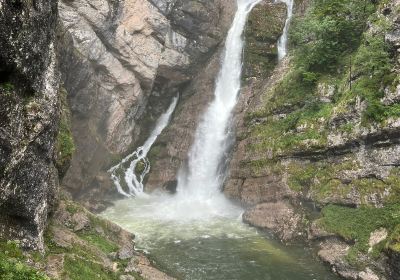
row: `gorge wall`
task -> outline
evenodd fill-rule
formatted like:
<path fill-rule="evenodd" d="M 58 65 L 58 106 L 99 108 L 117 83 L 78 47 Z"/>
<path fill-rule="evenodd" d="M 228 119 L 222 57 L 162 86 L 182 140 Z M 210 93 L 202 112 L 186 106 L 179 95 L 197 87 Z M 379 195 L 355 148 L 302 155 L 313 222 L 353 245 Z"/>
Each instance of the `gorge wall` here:
<path fill-rule="evenodd" d="M 55 49 L 55 28 L 57 20 L 57 1 L 0 1 L 0 237 L 7 239 L 19 239 L 24 247 L 36 249 L 43 249 L 43 234 L 49 213 L 55 202 L 55 196 L 58 185 L 58 174 L 55 166 L 56 162 L 58 125 L 60 116 L 59 79 Z"/>
<path fill-rule="evenodd" d="M 333 270 L 347 279 L 397 279 L 399 272 L 398 265 L 393 265 L 398 260 L 399 206 L 399 116 L 398 112 L 399 92 L 399 1 L 333 1 L 329 3 L 321 1 L 295 1 L 295 18 L 291 27 L 291 56 L 282 61 L 266 79 L 260 79 L 260 62 L 250 64 L 249 77 L 242 92 L 242 100 L 237 109 L 237 140 L 230 165 L 230 175 L 224 187 L 225 194 L 232 199 L 239 200 L 247 209 L 243 216 L 244 222 L 274 232 L 284 243 L 298 239 L 307 240 L 320 246 L 318 255 L 332 266 Z M 246 54 L 258 53 L 250 39 L 247 44 Z M 257 33 L 257 26 L 252 26 L 251 19 L 247 31 Z M 269 60 L 258 56 L 256 60 L 269 64 Z M 322 210 L 321 216 L 314 210 Z M 258 15 L 256 9 L 251 16 Z M 261 32 L 270 29 L 262 27 Z"/>
<path fill-rule="evenodd" d="M 190 92 L 191 84 L 198 80 L 197 76 L 209 62 L 218 49 L 230 24 L 235 7 L 233 2 L 224 0 L 206 1 L 133 1 L 59 1 L 60 16 L 58 32 L 61 43 L 58 50 L 61 58 L 61 71 L 72 113 L 72 130 L 76 145 L 76 151 L 63 183 L 76 199 L 92 201 L 86 205 L 94 208 L 103 207 L 102 203 L 93 202 L 102 198 L 107 193 L 114 195 L 115 191 L 106 170 L 132 147 L 144 139 L 156 119 L 167 106 L 172 98 L 183 91 Z M 182 98 L 190 94 L 182 94 Z M 206 73 L 205 77 L 213 74 Z"/>

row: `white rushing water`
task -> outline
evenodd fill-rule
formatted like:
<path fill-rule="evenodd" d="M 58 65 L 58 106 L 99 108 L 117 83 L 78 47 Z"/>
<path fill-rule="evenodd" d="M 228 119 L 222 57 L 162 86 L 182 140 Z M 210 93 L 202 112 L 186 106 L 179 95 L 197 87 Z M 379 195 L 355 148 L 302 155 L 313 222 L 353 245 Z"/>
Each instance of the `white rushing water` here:
<path fill-rule="evenodd" d="M 190 207 L 192 211 L 196 211 L 196 207 L 202 206 L 197 210 L 202 211 L 210 208 L 216 212 L 214 214 L 229 211 L 228 203 L 225 199 L 220 189 L 223 182 L 224 176 L 221 166 L 222 161 L 229 145 L 229 135 L 228 131 L 233 110 L 237 102 L 241 79 L 243 42 L 242 35 L 246 22 L 247 17 L 252 8 L 260 1 L 258 0 L 237 0 L 238 8 L 232 25 L 226 38 L 225 51 L 223 56 L 214 94 L 214 99 L 209 106 L 204 114 L 195 134 L 195 141 L 189 153 L 188 165 L 186 171 L 180 173 L 178 177 L 178 194 L 184 201 L 190 199 L 194 204 Z"/>
<path fill-rule="evenodd" d="M 242 62 L 243 41 L 242 36 L 248 14 L 251 10 L 259 1 L 255 0 L 238 0 L 238 9 L 231 28 L 226 39 L 225 51 L 215 89 L 214 98 L 204 115 L 197 129 L 194 143 L 189 154 L 188 169 L 185 173 L 181 173 L 178 179 L 178 192 L 191 196 L 195 195 L 206 198 L 219 192 L 223 179 L 223 175 L 220 169 L 221 160 L 228 147 L 228 130 L 233 109 L 237 102 L 237 97 L 240 90 Z"/>
<path fill-rule="evenodd" d="M 168 124 L 172 114 L 174 111 L 179 97 L 175 97 L 166 112 L 160 116 L 156 123 L 155 127 L 148 138 L 143 145 L 123 159 L 120 163 L 109 170 L 112 179 L 119 193 L 127 197 L 134 196 L 143 195 L 143 189 L 144 191 L 143 183 L 144 177 L 150 172 L 150 164 L 147 158 L 147 155 L 157 138 Z M 141 175 L 137 176 L 135 170 L 139 163 L 143 164 Z M 122 181 L 128 186 L 128 191 L 125 191 L 122 186 Z M 130 161 L 129 167 L 125 170 L 125 165 Z M 124 181 L 121 180 L 121 174 L 124 173 Z"/>
<path fill-rule="evenodd" d="M 213 101 L 208 106 L 200 122 L 195 135 L 195 140 L 188 156 L 188 166 L 179 171 L 177 193 L 172 196 L 165 194 L 154 194 L 145 198 L 146 202 L 135 202 L 147 204 L 142 213 L 149 219 L 172 220 L 178 221 L 203 220 L 218 217 L 238 218 L 242 210 L 229 202 L 221 192 L 221 187 L 224 177 L 224 173 L 221 164 L 229 146 L 229 131 L 233 108 L 235 107 L 240 89 L 242 62 L 243 41 L 242 36 L 248 14 L 251 10 L 260 0 L 237 0 L 238 8 L 233 22 L 226 39 L 225 48 L 221 63 L 221 68 L 217 78 Z M 143 179 L 148 171 L 148 162 L 145 158 L 154 141 L 168 123 L 169 117 L 175 107 L 176 101 L 175 99 L 169 109 L 159 120 L 155 129 L 144 145 L 126 158 L 119 164 L 111 169 L 112 178 L 119 192 L 127 196 L 140 196 L 143 192 Z M 124 191 L 121 185 L 121 179 L 118 173 L 128 161 L 131 161 L 129 168 L 125 172 L 124 178 L 129 190 L 128 192 Z M 137 178 L 134 167 L 141 161 L 144 165 L 144 172 Z"/>
<path fill-rule="evenodd" d="M 231 204 L 220 191 L 224 177 L 222 162 L 229 146 L 229 134 L 230 122 L 240 89 L 242 62 L 243 41 L 242 36 L 248 14 L 251 10 L 260 0 L 237 0 L 238 9 L 226 39 L 225 48 L 221 63 L 221 68 L 217 78 L 213 101 L 208 106 L 196 130 L 195 139 L 188 156 L 188 165 L 178 173 L 178 180 L 177 193 L 169 198 L 163 197 L 156 205 L 156 210 L 151 214 L 161 218 L 178 221 L 203 220 L 216 218 L 240 217 L 241 209 Z"/>
<path fill-rule="evenodd" d="M 278 0 L 278 2 L 282 2 L 286 4 L 287 8 L 287 16 L 282 36 L 279 38 L 278 45 L 278 59 L 280 60 L 284 58 L 287 54 L 287 45 L 289 28 L 291 19 L 292 19 L 293 13 L 294 0 Z"/>

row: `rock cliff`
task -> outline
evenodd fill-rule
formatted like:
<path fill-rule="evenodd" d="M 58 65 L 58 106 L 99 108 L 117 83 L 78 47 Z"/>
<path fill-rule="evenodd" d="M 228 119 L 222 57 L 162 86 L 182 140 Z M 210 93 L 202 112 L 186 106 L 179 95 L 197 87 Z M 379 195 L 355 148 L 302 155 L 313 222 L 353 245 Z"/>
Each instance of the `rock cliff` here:
<path fill-rule="evenodd" d="M 2 1 L 0 3 L 0 218 L 0 234 L 1 238 L 19 239 L 24 247 L 36 249 L 43 249 L 43 235 L 48 215 L 55 201 L 55 195 L 58 184 L 58 176 L 55 164 L 60 105 L 59 94 L 59 79 L 55 49 L 55 29 L 57 18 L 57 1 Z"/>
<path fill-rule="evenodd" d="M 399 267 L 393 264 L 393 257 L 397 256 L 398 228 L 400 221 L 394 217 L 399 205 L 399 141 L 398 87 L 399 51 L 399 1 L 382 2 L 372 1 L 363 2 L 363 11 L 358 14 L 352 9 L 361 5 L 357 0 L 327 4 L 321 2 L 295 1 L 296 16 L 291 27 L 291 56 L 280 62 L 264 81 L 256 77 L 260 68 L 257 64 L 250 63 L 255 68 L 248 72 L 252 77 L 244 88 L 242 98 L 237 110 L 237 140 L 230 165 L 230 175 L 223 190 L 228 197 L 241 201 L 248 209 L 243 216 L 245 222 L 276 233 L 284 242 L 307 238 L 316 242 L 320 247 L 319 256 L 332 266 L 333 270 L 347 279 L 394 279 Z M 352 42 L 343 35 L 335 37 L 332 32 L 352 33 Z M 353 15 L 352 21 L 342 16 L 347 12 Z M 253 46 L 247 43 L 247 53 L 253 53 Z M 270 61 L 258 57 L 259 65 Z M 326 16 L 331 16 L 331 22 L 325 26 Z M 344 21 L 348 26 L 341 25 Z"/>
<path fill-rule="evenodd" d="M 107 1 L 92 1 L 79 0 L 75 1 L 59 1 L 60 16 L 58 33 L 61 41 L 58 51 L 62 60 L 60 65 L 72 113 L 72 129 L 76 144 L 76 152 L 63 183 L 75 198 L 95 199 L 108 191 L 114 193 L 111 184 L 105 171 L 134 145 L 144 139 L 155 119 L 169 103 L 172 97 L 183 91 L 205 66 L 218 48 L 229 25 L 234 6 L 230 1 L 221 0 L 207 1 L 149 1 L 145 0 Z"/>

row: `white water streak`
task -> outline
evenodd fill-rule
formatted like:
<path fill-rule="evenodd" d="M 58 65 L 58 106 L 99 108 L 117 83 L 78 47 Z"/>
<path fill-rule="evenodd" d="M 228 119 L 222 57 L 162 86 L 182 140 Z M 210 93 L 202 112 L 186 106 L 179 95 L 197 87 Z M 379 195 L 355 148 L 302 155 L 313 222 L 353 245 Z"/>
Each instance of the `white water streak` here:
<path fill-rule="evenodd" d="M 220 71 L 216 83 L 214 99 L 209 105 L 200 122 L 195 135 L 195 140 L 188 156 L 188 165 L 186 170 L 181 170 L 178 175 L 178 182 L 177 193 L 172 211 L 180 218 L 207 218 L 215 216 L 223 216 L 233 208 L 221 192 L 224 175 L 220 166 L 229 145 L 229 127 L 232 116 L 232 111 L 236 105 L 241 83 L 243 41 L 242 36 L 248 15 L 251 10 L 260 0 L 237 0 L 238 9 L 226 39 L 224 54 L 222 58 Z"/>
<path fill-rule="evenodd" d="M 278 0 L 278 2 L 282 2 L 286 4 L 287 8 L 287 16 L 282 36 L 279 38 L 278 45 L 278 59 L 281 60 L 287 55 L 287 49 L 288 35 L 290 23 L 293 16 L 293 12 L 294 0 Z"/>
<path fill-rule="evenodd" d="M 157 138 L 160 134 L 165 128 L 168 124 L 172 114 L 174 111 L 179 97 L 175 97 L 166 112 L 160 116 L 158 120 L 154 129 L 149 137 L 145 142 L 143 146 L 137 148 L 137 150 L 130 154 L 126 157 L 117 165 L 111 168 L 109 171 L 111 173 L 111 177 L 119 193 L 127 197 L 131 196 L 135 196 L 142 195 L 144 187 L 143 185 L 143 181 L 145 177 L 149 172 L 151 167 L 149 162 L 147 158 L 147 155 Z M 124 190 L 121 184 L 121 179 L 117 173 L 120 169 L 124 171 L 124 179 L 128 187 L 128 192 L 124 191 Z M 135 172 L 136 166 L 140 162 L 144 165 L 143 170 L 138 178 Z M 125 171 L 124 169 L 124 165 L 131 160 L 129 167 Z"/>

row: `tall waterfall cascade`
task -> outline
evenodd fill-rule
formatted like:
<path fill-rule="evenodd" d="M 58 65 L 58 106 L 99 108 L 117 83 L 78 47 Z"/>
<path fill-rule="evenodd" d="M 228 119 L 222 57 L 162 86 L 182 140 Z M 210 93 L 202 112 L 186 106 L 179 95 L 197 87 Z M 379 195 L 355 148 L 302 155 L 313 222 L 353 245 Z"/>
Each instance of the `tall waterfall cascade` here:
<path fill-rule="evenodd" d="M 186 196 L 197 196 L 206 199 L 220 193 L 220 188 L 223 182 L 224 175 L 221 171 L 221 162 L 226 152 L 229 145 L 229 128 L 233 110 L 237 102 L 238 94 L 240 90 L 241 80 L 243 42 L 242 35 L 246 22 L 247 16 L 253 7 L 260 1 L 256 0 L 238 0 L 238 9 L 232 25 L 227 37 L 224 54 L 222 59 L 221 68 L 216 82 L 216 86 L 214 94 L 214 99 L 209 105 L 200 122 L 195 135 L 195 141 L 189 153 L 187 171 L 178 175 L 178 192 Z"/>
<path fill-rule="evenodd" d="M 287 54 L 287 46 L 289 29 L 290 23 L 293 16 L 293 14 L 294 0 L 278 0 L 278 2 L 282 2 L 286 4 L 287 8 L 287 17 L 285 23 L 284 29 L 282 34 L 278 41 L 278 60 L 282 60 Z"/>

